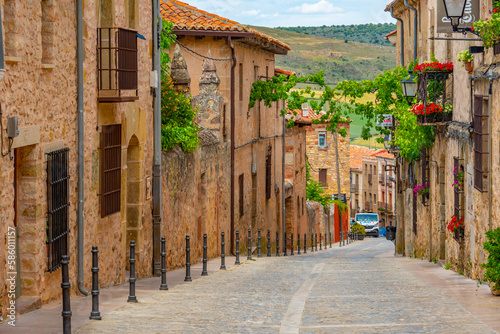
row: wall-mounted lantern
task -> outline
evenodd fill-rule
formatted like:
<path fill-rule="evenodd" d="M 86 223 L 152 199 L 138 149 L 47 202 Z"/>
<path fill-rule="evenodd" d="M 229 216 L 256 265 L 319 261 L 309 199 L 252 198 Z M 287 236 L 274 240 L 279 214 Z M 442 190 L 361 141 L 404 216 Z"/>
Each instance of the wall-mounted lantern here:
<path fill-rule="evenodd" d="M 472 33 L 478 36 L 480 35 L 467 26 L 462 28 L 458 27 L 463 16 L 467 2 L 467 0 L 443 0 L 446 13 L 447 17 L 450 21 L 454 32 L 458 32 L 463 34 Z"/>
<path fill-rule="evenodd" d="M 407 99 L 409 105 L 411 105 L 413 99 L 416 95 L 417 89 L 417 84 L 415 81 L 415 76 L 414 76 L 412 71 L 409 71 L 409 77 L 407 77 L 401 81 L 402 89 L 404 97 Z"/>

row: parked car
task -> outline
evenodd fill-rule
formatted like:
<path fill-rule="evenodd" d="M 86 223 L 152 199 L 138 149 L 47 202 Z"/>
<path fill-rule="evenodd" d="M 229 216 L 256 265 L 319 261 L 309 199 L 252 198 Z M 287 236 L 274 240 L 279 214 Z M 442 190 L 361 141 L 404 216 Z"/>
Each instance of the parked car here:
<path fill-rule="evenodd" d="M 355 222 L 359 223 L 365 227 L 366 235 L 371 235 L 378 238 L 379 236 L 379 215 L 376 213 L 358 213 L 355 217 Z"/>

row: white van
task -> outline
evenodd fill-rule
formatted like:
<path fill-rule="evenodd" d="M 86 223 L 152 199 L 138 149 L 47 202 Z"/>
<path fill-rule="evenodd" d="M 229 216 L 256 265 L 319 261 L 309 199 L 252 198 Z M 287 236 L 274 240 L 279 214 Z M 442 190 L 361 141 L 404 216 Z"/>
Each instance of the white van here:
<path fill-rule="evenodd" d="M 372 235 L 378 238 L 379 236 L 379 215 L 376 213 L 358 213 L 355 217 L 355 222 L 356 222 L 364 226 L 365 228 L 366 235 Z"/>

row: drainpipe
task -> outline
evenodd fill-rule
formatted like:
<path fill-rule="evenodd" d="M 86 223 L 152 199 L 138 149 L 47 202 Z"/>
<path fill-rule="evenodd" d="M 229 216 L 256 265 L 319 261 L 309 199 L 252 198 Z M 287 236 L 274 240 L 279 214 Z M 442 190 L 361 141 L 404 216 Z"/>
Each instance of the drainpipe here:
<path fill-rule="evenodd" d="M 417 30 L 418 32 L 417 26 L 418 28 L 417 21 L 417 9 L 414 7 L 408 4 L 407 0 L 404 0 L 404 3 L 406 7 L 411 9 L 414 13 L 414 51 L 413 61 L 416 61 L 417 57 Z"/>
<path fill-rule="evenodd" d="M 235 203 L 234 196 L 235 178 L 234 180 L 235 172 L 235 69 L 237 62 L 235 54 L 235 50 L 230 36 L 229 35 L 227 42 L 231 49 L 231 57 L 233 61 L 231 68 L 231 92 L 230 96 L 231 110 L 231 130 L 230 134 L 231 148 L 230 146 L 231 154 L 231 159 L 230 198 L 231 196 L 230 205 L 230 229 L 231 233 L 230 240 L 230 253 L 234 256 L 234 245 L 235 223 L 235 211 L 234 207 Z"/>
<path fill-rule="evenodd" d="M 285 161 L 286 141 L 285 143 L 286 137 L 285 133 L 286 131 L 286 121 L 285 117 L 282 117 L 283 121 L 282 122 L 283 126 L 282 155 L 282 217 L 283 243 L 285 239 L 286 226 L 285 223 L 285 203 L 286 199 L 285 192 Z M 286 104 L 284 100 L 283 101 L 283 109 L 286 110 Z M 293 249 L 293 244 L 292 247 Z"/>
<path fill-rule="evenodd" d="M 492 115 L 491 111 L 492 97 L 492 80 L 490 77 L 489 82 L 489 87 L 488 94 L 489 98 L 488 103 L 488 117 L 489 115 L 488 122 L 488 142 L 489 152 L 488 156 L 489 172 L 489 204 L 488 202 L 489 208 L 489 230 L 492 231 L 492 189 L 493 191 L 492 184 L 492 157 L 491 159 L 492 153 Z"/>
<path fill-rule="evenodd" d="M 161 136 L 161 75 L 159 45 L 160 32 L 162 31 L 162 20 L 159 9 L 159 0 L 153 0 L 152 7 L 153 11 L 152 15 L 153 35 L 153 66 L 157 76 L 157 83 L 154 96 L 154 154 L 153 177 L 153 275 L 159 276 L 161 272 L 160 253 L 161 223 Z"/>
<path fill-rule="evenodd" d="M 78 242 L 77 240 L 78 254 L 77 260 L 78 274 L 77 281 L 79 291 L 84 295 L 89 295 L 89 291 L 85 289 L 84 285 L 83 252 L 84 244 L 83 240 L 84 236 L 84 226 L 83 222 L 84 206 L 84 124 L 83 77 L 83 0 L 77 0 L 77 98 L 78 120 L 78 207 L 77 216 Z"/>
<path fill-rule="evenodd" d="M 393 18 L 400 22 L 401 29 L 400 30 L 400 50 L 401 66 L 404 66 L 404 23 L 402 19 L 397 17 L 393 14 L 393 7 L 391 7 L 390 13 Z"/>
<path fill-rule="evenodd" d="M 1 6 L 0 9 L 0 82 L 3 78 L 5 73 L 4 59 L 4 55 L 3 36 L 2 25 Z"/>

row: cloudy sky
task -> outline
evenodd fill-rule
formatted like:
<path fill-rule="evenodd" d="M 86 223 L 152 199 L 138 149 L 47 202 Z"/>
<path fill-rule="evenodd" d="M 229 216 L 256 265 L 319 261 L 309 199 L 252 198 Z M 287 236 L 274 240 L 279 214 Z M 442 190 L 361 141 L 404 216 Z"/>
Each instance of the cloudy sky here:
<path fill-rule="evenodd" d="M 390 0 L 181 0 L 196 7 L 245 24 L 270 27 L 283 26 L 310 26 L 375 23 L 395 22 L 388 13 L 383 12 Z"/>

